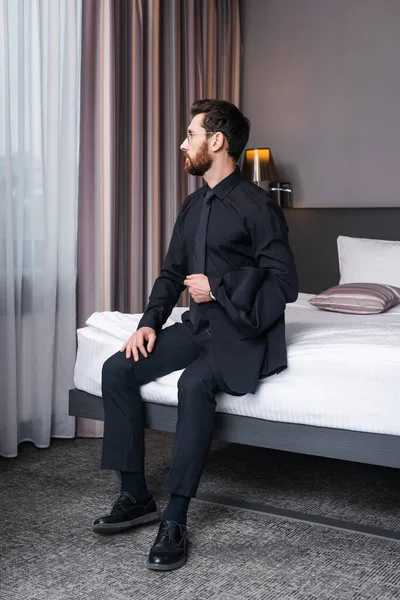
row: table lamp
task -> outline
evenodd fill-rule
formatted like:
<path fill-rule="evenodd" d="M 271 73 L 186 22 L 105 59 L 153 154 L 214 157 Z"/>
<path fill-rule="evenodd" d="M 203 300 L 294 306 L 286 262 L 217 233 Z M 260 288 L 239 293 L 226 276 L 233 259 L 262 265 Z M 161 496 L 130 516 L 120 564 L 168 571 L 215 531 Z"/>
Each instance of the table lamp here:
<path fill-rule="evenodd" d="M 270 148 L 255 148 L 253 149 L 247 149 L 245 153 L 242 169 L 243 174 L 251 181 L 258 185 L 262 182 L 278 181 L 278 176 Z"/>

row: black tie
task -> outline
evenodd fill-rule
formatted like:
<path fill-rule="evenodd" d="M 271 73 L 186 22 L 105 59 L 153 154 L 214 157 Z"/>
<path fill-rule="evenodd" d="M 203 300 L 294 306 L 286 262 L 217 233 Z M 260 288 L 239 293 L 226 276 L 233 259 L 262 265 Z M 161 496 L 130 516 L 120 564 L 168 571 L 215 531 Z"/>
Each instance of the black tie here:
<path fill-rule="evenodd" d="M 206 244 L 208 223 L 211 207 L 211 202 L 214 195 L 211 190 L 205 194 L 201 213 L 195 238 L 192 264 L 193 270 L 192 269 L 193 274 L 201 273 L 205 274 L 206 260 Z M 194 325 L 198 306 L 190 296 L 190 317 L 193 325 Z"/>

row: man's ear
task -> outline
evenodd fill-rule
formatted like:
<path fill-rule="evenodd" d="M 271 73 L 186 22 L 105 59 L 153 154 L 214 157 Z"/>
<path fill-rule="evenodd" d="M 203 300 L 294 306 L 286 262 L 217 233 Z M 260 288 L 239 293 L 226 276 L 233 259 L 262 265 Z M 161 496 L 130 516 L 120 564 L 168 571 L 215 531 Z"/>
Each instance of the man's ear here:
<path fill-rule="evenodd" d="M 212 149 L 213 151 L 217 151 L 224 147 L 225 141 L 225 136 L 220 132 L 216 132 L 212 142 Z"/>

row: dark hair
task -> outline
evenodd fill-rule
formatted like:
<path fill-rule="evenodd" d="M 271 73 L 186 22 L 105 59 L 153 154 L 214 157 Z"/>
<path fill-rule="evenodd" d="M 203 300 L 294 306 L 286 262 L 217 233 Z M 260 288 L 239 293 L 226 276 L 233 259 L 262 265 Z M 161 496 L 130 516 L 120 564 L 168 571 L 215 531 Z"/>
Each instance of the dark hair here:
<path fill-rule="evenodd" d="M 191 108 L 191 113 L 192 117 L 204 113 L 203 127 L 209 132 L 220 132 L 224 134 L 228 144 L 228 153 L 233 159 L 238 160 L 248 141 L 250 128 L 250 123 L 249 119 L 245 117 L 235 105 L 227 101 L 214 99 L 203 99 L 194 102 Z"/>

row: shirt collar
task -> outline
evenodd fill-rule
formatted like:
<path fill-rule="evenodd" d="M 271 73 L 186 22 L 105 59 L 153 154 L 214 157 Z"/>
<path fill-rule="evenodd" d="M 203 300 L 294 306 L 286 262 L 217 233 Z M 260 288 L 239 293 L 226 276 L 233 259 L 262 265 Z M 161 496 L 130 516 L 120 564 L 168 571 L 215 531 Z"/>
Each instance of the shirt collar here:
<path fill-rule="evenodd" d="M 238 165 L 235 170 L 229 175 L 212 188 L 212 193 L 220 199 L 223 200 L 239 182 L 242 177 L 241 172 Z M 206 186 L 206 192 L 211 189 L 207 184 Z"/>

